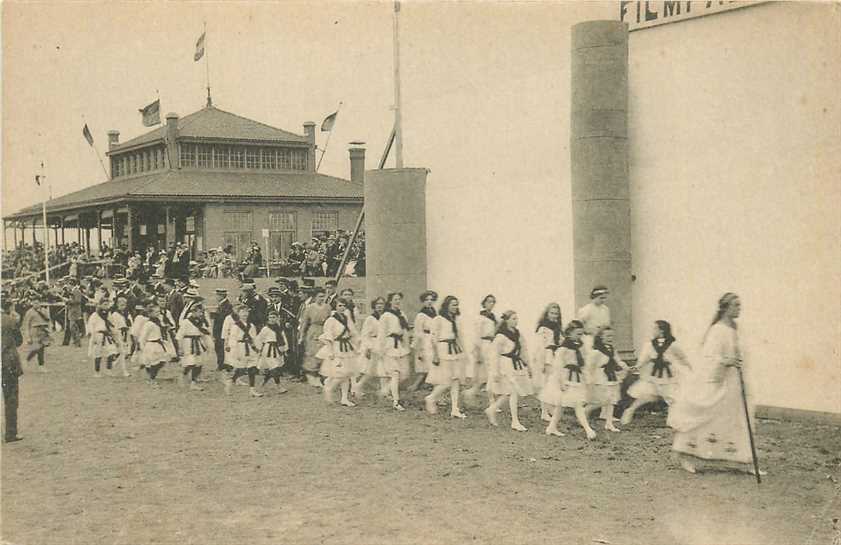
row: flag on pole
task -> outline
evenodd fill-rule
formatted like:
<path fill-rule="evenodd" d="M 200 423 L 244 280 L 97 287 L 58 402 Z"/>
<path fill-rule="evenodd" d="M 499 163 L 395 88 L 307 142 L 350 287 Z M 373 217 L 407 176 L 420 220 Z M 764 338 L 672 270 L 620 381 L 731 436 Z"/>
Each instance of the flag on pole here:
<path fill-rule="evenodd" d="M 321 132 L 327 132 L 331 131 L 335 123 L 337 117 L 338 111 L 336 111 L 325 118 L 322 123 L 321 128 Z"/>
<path fill-rule="evenodd" d="M 91 133 L 86 123 L 83 128 L 82 134 L 83 136 L 90 146 L 93 146 L 94 141 Z"/>
<path fill-rule="evenodd" d="M 36 183 L 39 187 L 41 184 L 41 177 L 40 175 L 36 175 L 35 178 Z"/>
<path fill-rule="evenodd" d="M 204 56 L 205 50 L 205 33 L 203 33 L 198 39 L 196 43 L 196 47 L 194 55 L 194 61 L 198 61 Z"/>
<path fill-rule="evenodd" d="M 152 103 L 143 108 L 138 110 L 142 115 L 142 122 L 144 126 L 149 127 L 160 123 L 160 98 Z"/>

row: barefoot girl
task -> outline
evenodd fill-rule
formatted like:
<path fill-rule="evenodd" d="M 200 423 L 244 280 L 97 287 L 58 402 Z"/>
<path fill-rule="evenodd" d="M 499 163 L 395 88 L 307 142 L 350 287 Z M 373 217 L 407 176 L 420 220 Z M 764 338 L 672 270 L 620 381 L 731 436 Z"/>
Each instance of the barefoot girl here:
<path fill-rule="evenodd" d="M 331 303 L 333 311 L 324 323 L 323 330 L 319 338 L 322 345 L 316 355 L 322 361 L 320 365 L 320 374 L 325 377 L 324 390 L 324 397 L 329 404 L 334 402 L 333 394 L 338 387 L 341 391 L 341 405 L 354 408 L 355 404 L 349 399 L 350 381 L 355 372 L 355 361 L 357 354 L 353 345 L 354 337 L 349 325 L 349 319 L 346 313 L 348 302 L 340 298 L 334 298 Z"/>
<path fill-rule="evenodd" d="M 663 398 L 670 407 L 674 401 L 677 386 L 677 374 L 672 365 L 673 361 L 691 370 L 691 367 L 683 350 L 676 344 L 676 340 L 672 333 L 670 323 L 661 319 L 654 323 L 652 340 L 641 349 L 638 361 L 640 368 L 638 380 L 628 388 L 628 396 L 635 398 L 633 403 L 622 413 L 621 424 L 626 425 L 630 424 L 637 409 L 646 404 Z"/>
<path fill-rule="evenodd" d="M 476 332 L 474 350 L 474 356 L 468 364 L 466 375 L 472 382 L 471 387 L 464 393 L 469 400 L 475 400 L 482 384 L 488 384 L 488 364 L 496 360 L 496 354 L 493 344 L 498 325 L 497 318 L 493 312 L 496 301 L 496 297 L 490 294 L 484 297 L 481 304 L 482 309 L 476 323 Z M 488 405 L 494 404 L 494 394 L 492 386 L 487 385 Z"/>
<path fill-rule="evenodd" d="M 518 317 L 514 311 L 506 311 L 502 317 L 492 344 L 494 355 L 485 355 L 489 373 L 489 385 L 498 396 L 495 401 L 491 402 L 485 412 L 492 425 L 497 426 L 497 413 L 508 396 L 511 417 L 511 429 L 518 431 L 528 431 L 519 421 L 518 404 L 520 397 L 533 394 L 533 387 L 527 363 L 528 357 L 526 346 L 524 339 L 517 327 Z"/>
<path fill-rule="evenodd" d="M 409 345 L 409 324 L 401 309 L 403 294 L 398 291 L 387 295 L 385 310 L 379 322 L 378 339 L 380 343 L 381 363 L 381 373 L 389 377 L 389 385 L 394 410 L 401 411 L 406 410 L 400 401 L 399 392 L 400 382 L 410 378 Z"/>
<path fill-rule="evenodd" d="M 620 431 L 614 424 L 614 409 L 621 396 L 620 389 L 622 376 L 628 367 L 617 355 L 613 344 L 614 338 L 614 330 L 609 326 L 601 329 L 594 339 L 593 349 L 587 354 L 586 359 L 588 370 L 587 374 L 590 380 L 590 388 L 585 415 L 596 409 L 604 408 L 606 417 L 605 429 L 612 432 Z"/>
<path fill-rule="evenodd" d="M 447 296 L 442 303 L 438 316 L 434 320 L 431 334 L 434 348 L 433 364 L 427 376 L 427 382 L 434 386 L 433 390 L 425 399 L 426 411 L 434 415 L 437 411 L 437 402 L 446 391 L 450 389 L 451 409 L 451 416 L 463 419 L 467 416 L 459 409 L 459 396 L 460 388 L 466 379 L 465 375 L 467 363 L 467 356 L 463 348 L 464 344 L 462 330 L 458 319 L 459 315 L 459 300 L 453 296 Z"/>

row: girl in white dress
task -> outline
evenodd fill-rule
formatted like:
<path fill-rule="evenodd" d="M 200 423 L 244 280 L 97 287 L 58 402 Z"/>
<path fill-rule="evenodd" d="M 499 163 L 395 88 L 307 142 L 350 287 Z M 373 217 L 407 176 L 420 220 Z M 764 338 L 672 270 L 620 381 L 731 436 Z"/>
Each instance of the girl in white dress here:
<path fill-rule="evenodd" d="M 385 309 L 386 300 L 382 297 L 377 297 L 371 303 L 372 314 L 365 318 L 360 335 L 360 343 L 357 369 L 360 374 L 359 379 L 352 384 L 352 395 L 360 400 L 365 395 L 364 388 L 370 381 L 378 376 L 378 371 L 380 356 L 379 352 L 381 348 L 378 340 L 379 328 L 379 321 Z M 385 397 L 387 390 L 387 385 L 384 379 L 380 387 L 381 393 Z"/>
<path fill-rule="evenodd" d="M 538 391 L 542 390 L 546 381 L 552 372 L 553 364 L 558 355 L 558 351 L 563 340 L 563 330 L 561 309 L 558 303 L 552 302 L 546 306 L 539 320 L 535 330 L 539 349 L 535 351 L 532 371 Z M 546 422 L 552 420 L 548 404 L 541 402 L 541 419 Z"/>
<path fill-rule="evenodd" d="M 414 382 L 408 387 L 407 391 L 416 391 L 424 381 L 432 364 L 433 350 L 431 335 L 432 322 L 437 315 L 434 306 L 438 299 L 438 295 L 435 291 L 427 290 L 419 296 L 422 307 L 415 317 L 411 347 L 414 351 Z"/>
<path fill-rule="evenodd" d="M 593 288 L 590 295 L 591 302 L 579 309 L 577 318 L 584 324 L 585 335 L 582 339 L 584 352 L 585 356 L 592 348 L 595 335 L 603 328 L 611 325 L 610 310 L 606 303 L 609 295 L 609 290 L 604 286 L 600 285 Z M 601 412 L 599 418 L 605 420 L 608 418 L 608 412 L 605 407 Z"/>
<path fill-rule="evenodd" d="M 606 431 L 617 432 L 621 431 L 614 424 L 614 409 L 621 397 L 621 381 L 628 367 L 616 353 L 613 345 L 614 335 L 613 329 L 609 326 L 601 329 L 594 339 L 593 349 L 586 355 L 587 375 L 590 388 L 585 415 L 598 408 L 607 408 L 605 427 Z"/>
<path fill-rule="evenodd" d="M 557 356 L 553 362 L 552 370 L 541 394 L 541 400 L 550 405 L 552 414 L 551 419 L 545 431 L 546 435 L 565 436 L 557 428 L 563 407 L 573 407 L 578 421 L 587 434 L 587 438 L 592 440 L 597 436 L 590 426 L 586 416 L 585 409 L 587 398 L 587 385 L 585 377 L 585 360 L 583 355 L 581 338 L 584 332 L 583 323 L 573 319 L 567 326 L 565 330 L 565 338 L 558 351 Z"/>
<path fill-rule="evenodd" d="M 94 363 L 94 378 L 101 378 L 101 359 L 106 358 L 106 368 L 110 374 L 114 360 L 119 354 L 119 349 L 117 345 L 117 338 L 118 332 L 110 320 L 110 310 L 111 304 L 108 299 L 102 299 L 98 302 L 96 312 L 92 313 L 88 321 L 87 325 L 90 336 L 88 353 Z"/>
<path fill-rule="evenodd" d="M 514 311 L 506 311 L 502 316 L 492 343 L 493 353 L 485 356 L 489 374 L 489 380 L 488 384 L 498 396 L 488 407 L 485 412 L 491 424 L 497 426 L 497 413 L 507 397 L 511 414 L 511 429 L 518 431 L 528 431 L 519 421 L 518 406 L 520 397 L 533 394 L 533 387 L 528 364 L 528 353 L 524 337 L 517 328 L 518 316 Z"/>
<path fill-rule="evenodd" d="M 280 323 L 280 314 L 275 310 L 269 310 L 267 317 L 267 322 L 257 336 L 255 343 L 259 350 L 258 367 L 264 373 L 262 387 L 265 387 L 270 380 L 274 381 L 280 395 L 288 391 L 281 383 L 281 370 L 285 363 L 285 358 L 289 347 L 286 335 Z"/>
<path fill-rule="evenodd" d="M 459 397 L 460 387 L 466 382 L 466 370 L 468 357 L 464 349 L 463 329 L 459 319 L 459 300 L 453 296 L 447 296 L 444 300 L 439 311 L 439 316 L 434 319 L 432 326 L 432 339 L 434 348 L 433 365 L 428 374 L 426 381 L 434 386 L 433 390 L 425 399 L 426 411 L 431 414 L 437 413 L 437 402 L 446 391 L 450 389 L 451 407 L 451 417 L 463 419 L 467 416 L 459 409 Z"/>
<path fill-rule="evenodd" d="M 132 325 L 132 319 L 127 307 L 127 299 L 123 296 L 118 296 L 115 307 L 110 316 L 110 320 L 117 332 L 115 338 L 119 353 L 117 358 L 120 363 L 124 377 L 132 376 L 128 370 L 127 362 L 132 345 L 132 339 L 130 334 L 130 330 Z"/>
<path fill-rule="evenodd" d="M 180 347 L 182 372 L 182 378 L 192 391 L 202 391 L 203 389 L 198 383 L 198 378 L 201 373 L 204 359 L 208 351 L 208 347 L 212 345 L 210 332 L 206 326 L 204 319 L 204 311 L 201 304 L 194 304 L 179 322 L 179 326 L 175 338 Z"/>
<path fill-rule="evenodd" d="M 642 347 L 638 360 L 639 378 L 628 388 L 628 395 L 634 398 L 633 403 L 622 413 L 621 422 L 624 426 L 630 424 L 637 409 L 648 403 L 656 401 L 662 397 L 670 407 L 674 401 L 678 386 L 678 374 L 672 363 L 676 363 L 691 371 L 692 368 L 684 352 L 677 344 L 672 332 L 670 322 L 659 320 L 654 323 L 651 341 Z"/>
<path fill-rule="evenodd" d="M 226 354 L 225 363 L 233 368 L 232 376 L 225 383 L 225 392 L 230 395 L 232 386 L 240 376 L 247 376 L 251 397 L 260 397 L 264 395 L 257 391 L 255 385 L 257 370 L 257 360 L 259 353 L 254 340 L 258 336 L 254 325 L 242 319 L 247 316 L 248 308 L 239 302 L 234 308 L 233 313 L 228 316 L 231 320 L 225 334 L 225 348 Z"/>
<path fill-rule="evenodd" d="M 466 375 L 471 379 L 471 386 L 465 393 L 465 397 L 474 402 L 482 384 L 486 385 L 489 406 L 494 403 L 493 385 L 488 382 L 489 373 L 488 364 L 496 359 L 496 354 L 493 344 L 498 324 L 493 309 L 496 303 L 495 295 L 489 294 L 484 297 L 481 304 L 482 309 L 476 321 L 475 330 L 475 343 L 473 349 L 473 357 L 468 363 Z"/>
<path fill-rule="evenodd" d="M 145 363 L 142 356 L 142 351 L 140 348 L 139 341 L 143 328 L 148 320 L 147 313 L 148 311 L 146 306 L 141 304 L 135 305 L 135 316 L 130 329 L 130 334 L 135 348 L 132 357 L 132 361 L 136 363 L 140 369 L 145 369 Z"/>
<path fill-rule="evenodd" d="M 319 340 L 323 344 L 315 356 L 322 360 L 319 373 L 325 378 L 324 393 L 325 400 L 329 403 L 334 403 L 333 395 L 337 387 L 341 387 L 341 405 L 348 407 L 356 406 L 349 398 L 349 391 L 350 381 L 355 373 L 357 353 L 353 343 L 354 339 L 347 314 L 347 300 L 336 298 L 331 301 L 332 313 L 325 322 Z"/>
<path fill-rule="evenodd" d="M 152 304 L 149 311 L 149 316 L 140 334 L 139 343 L 148 376 L 148 381 L 151 386 L 158 387 L 157 376 L 160 370 L 173 356 L 172 345 L 168 330 L 161 320 L 161 308 Z"/>
<path fill-rule="evenodd" d="M 396 410 L 404 412 L 405 408 L 400 401 L 399 392 L 400 383 L 410 378 L 410 353 L 409 324 L 401 309 L 403 293 L 395 292 L 387 295 L 385 311 L 379 321 L 378 340 L 380 344 L 381 364 L 381 374 L 387 375 L 390 380 L 389 384 L 393 407 Z"/>

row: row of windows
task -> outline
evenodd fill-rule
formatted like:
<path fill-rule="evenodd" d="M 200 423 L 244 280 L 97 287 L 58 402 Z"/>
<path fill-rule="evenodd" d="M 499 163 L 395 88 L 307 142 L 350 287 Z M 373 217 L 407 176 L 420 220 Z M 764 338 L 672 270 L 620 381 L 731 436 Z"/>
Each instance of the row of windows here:
<path fill-rule="evenodd" d="M 307 170 L 308 153 L 307 149 L 246 146 L 233 146 L 180 143 L 180 165 L 184 167 L 230 169 L 301 170 Z"/>
<path fill-rule="evenodd" d="M 112 163 L 112 167 L 113 177 L 123 176 L 162 169 L 166 167 L 165 151 L 163 146 L 140 151 L 122 154 L 111 159 Z"/>
<path fill-rule="evenodd" d="M 246 258 L 250 248 L 253 233 L 251 212 L 224 212 L 224 230 L 223 239 L 226 246 L 230 244 L 234 247 L 234 252 L 238 259 Z M 270 232 L 270 246 L 277 255 L 271 256 L 284 258 L 288 255 L 291 245 L 297 239 L 297 217 L 295 212 L 274 212 L 268 214 L 268 228 Z M 338 229 L 338 211 L 321 211 L 313 213 L 311 232 L 313 237 L 334 232 Z"/>

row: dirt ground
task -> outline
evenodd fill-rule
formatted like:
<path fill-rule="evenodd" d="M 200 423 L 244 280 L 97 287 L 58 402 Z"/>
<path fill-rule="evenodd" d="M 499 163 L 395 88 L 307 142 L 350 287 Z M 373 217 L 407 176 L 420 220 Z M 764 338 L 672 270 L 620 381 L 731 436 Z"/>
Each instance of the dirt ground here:
<path fill-rule="evenodd" d="M 759 487 L 752 476 L 734 473 L 685 474 L 670 457 L 671 433 L 660 414 L 645 414 L 619 435 L 600 431 L 597 441 L 587 442 L 570 413 L 564 417 L 567 438 L 545 437 L 533 399 L 522 413 L 528 433 L 509 431 L 505 414 L 500 429 L 492 429 L 477 408 L 463 421 L 451 420 L 443 409 L 435 418 L 423 414 L 419 396 L 409 401 L 406 413 L 395 413 L 388 404 L 369 395 L 357 408 L 328 407 L 310 386 L 295 383 L 284 396 L 271 391 L 262 399 L 250 399 L 246 387 L 235 387 L 231 397 L 226 397 L 215 373 L 208 373 L 205 392 L 188 392 L 173 381 L 175 366 L 164 370 L 162 388 L 153 391 L 136 370 L 131 378 L 94 378 L 82 349 L 51 347 L 48 353 L 49 374 L 40 374 L 27 363 L 21 386 L 21 441 L 2 447 L 2 540 L 14 544 L 364 544 L 558 543 L 569 544 L 831 544 L 833 532 L 831 518 L 841 514 L 841 428 L 764 420 L 758 423 L 759 457 L 770 473 Z"/>

